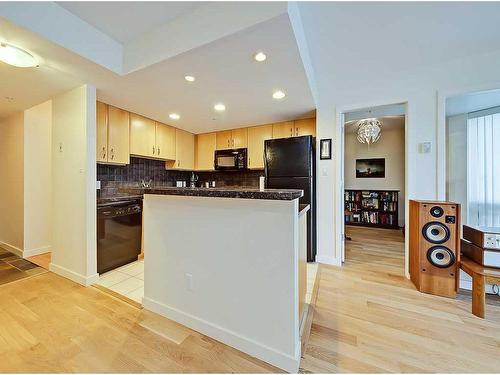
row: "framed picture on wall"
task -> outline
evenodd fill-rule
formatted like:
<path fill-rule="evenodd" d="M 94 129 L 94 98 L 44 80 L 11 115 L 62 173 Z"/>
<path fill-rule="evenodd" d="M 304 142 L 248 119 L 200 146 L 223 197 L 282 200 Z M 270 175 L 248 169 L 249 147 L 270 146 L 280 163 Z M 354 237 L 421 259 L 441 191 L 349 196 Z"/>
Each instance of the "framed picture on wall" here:
<path fill-rule="evenodd" d="M 385 158 L 375 158 L 373 159 L 356 159 L 356 178 L 385 178 Z"/>
<path fill-rule="evenodd" d="M 331 159 L 332 157 L 332 149 L 331 151 L 332 145 L 332 139 L 321 139 L 320 142 L 320 160 L 324 160 Z"/>

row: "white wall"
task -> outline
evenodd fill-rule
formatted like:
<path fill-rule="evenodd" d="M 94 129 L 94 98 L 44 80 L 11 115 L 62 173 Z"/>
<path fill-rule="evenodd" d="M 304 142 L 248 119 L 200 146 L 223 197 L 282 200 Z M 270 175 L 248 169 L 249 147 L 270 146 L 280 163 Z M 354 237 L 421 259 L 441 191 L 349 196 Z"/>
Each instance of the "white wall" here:
<path fill-rule="evenodd" d="M 397 129 L 383 130 L 379 141 L 369 146 L 365 144 L 361 144 L 357 139 L 356 133 L 345 133 L 345 140 L 344 171 L 345 179 L 345 189 L 399 190 L 399 213 L 398 222 L 400 226 L 404 226 L 405 210 L 404 212 L 405 192 L 404 188 L 405 180 L 405 136 L 404 125 Z M 385 178 L 356 178 L 356 159 L 363 159 L 365 158 L 385 158 Z"/>
<path fill-rule="evenodd" d="M 55 272 L 82 284 L 87 285 L 92 283 L 98 278 L 96 263 L 96 170 L 95 147 L 96 116 L 95 112 L 96 100 L 95 88 L 84 85 L 59 96 L 53 99 L 52 157 L 52 221 L 53 231 L 52 241 L 53 245 L 51 271 Z"/>
<path fill-rule="evenodd" d="M 48 101 L 24 111 L 24 245 L 23 256 L 26 257 L 51 251 L 52 234 L 51 217 L 52 195 L 51 156 L 52 102 Z"/>
<path fill-rule="evenodd" d="M 342 187 L 342 180 L 340 159 L 341 113 L 363 108 L 395 103 L 407 102 L 407 199 L 445 199 L 444 189 L 445 172 L 442 168 L 443 160 L 437 159 L 444 149 L 444 137 L 440 139 L 439 134 L 445 130 L 444 120 L 438 123 L 438 93 L 468 91 L 500 87 L 500 52 L 495 52 L 458 58 L 440 63 L 414 66 L 409 70 L 404 68 L 395 70 L 389 69 L 372 71 L 368 62 L 362 72 L 363 78 L 352 76 L 332 69 L 332 60 L 338 53 L 336 45 L 331 43 L 332 28 L 330 4 L 304 3 L 292 5 L 298 7 L 301 26 L 303 27 L 310 63 L 306 70 L 312 70 L 315 81 L 311 86 L 318 91 L 314 94 L 317 104 L 317 138 L 334 138 L 335 162 L 318 160 L 318 207 L 318 224 L 318 260 L 341 265 L 341 235 L 340 224 L 336 225 L 342 218 L 342 200 L 340 194 Z M 420 142 L 431 142 L 432 148 L 430 153 L 419 153 Z M 300 42 L 302 38 L 297 38 L 302 55 L 304 49 Z M 292 17 L 294 28 L 297 20 Z M 303 59 L 304 64 L 308 64 L 308 59 Z"/>
<path fill-rule="evenodd" d="M 446 173 L 446 199 L 461 204 L 461 220 L 462 224 L 467 224 L 467 114 L 454 115 L 447 118 L 446 135 L 446 156 L 447 160 Z"/>
<path fill-rule="evenodd" d="M 299 247 L 298 200 L 291 201 L 150 195 L 146 194 L 144 201 L 144 232 L 145 274 L 144 307 L 158 313 L 292 373 L 297 372 L 300 360 L 299 313 Z"/>
<path fill-rule="evenodd" d="M 0 121 L 0 245 L 10 251 L 22 257 L 22 251 L 24 247 L 24 196 L 23 192 L 24 178 L 23 170 L 24 150 L 24 113 L 20 112 Z"/>

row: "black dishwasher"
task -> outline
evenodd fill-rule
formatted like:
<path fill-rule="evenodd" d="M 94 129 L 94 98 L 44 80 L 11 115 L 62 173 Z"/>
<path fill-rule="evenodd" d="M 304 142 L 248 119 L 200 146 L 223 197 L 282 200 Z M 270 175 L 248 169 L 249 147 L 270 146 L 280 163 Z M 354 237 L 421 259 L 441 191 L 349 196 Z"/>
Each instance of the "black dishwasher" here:
<path fill-rule="evenodd" d="M 137 260 L 141 250 L 142 220 L 142 199 L 124 199 L 105 203 L 97 204 L 97 272 L 101 274 Z"/>

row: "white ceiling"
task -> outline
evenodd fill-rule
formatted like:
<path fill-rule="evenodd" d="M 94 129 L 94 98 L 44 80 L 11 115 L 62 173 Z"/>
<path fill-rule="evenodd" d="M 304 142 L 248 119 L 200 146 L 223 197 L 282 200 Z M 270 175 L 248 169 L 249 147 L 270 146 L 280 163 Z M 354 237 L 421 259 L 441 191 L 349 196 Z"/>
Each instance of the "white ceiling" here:
<path fill-rule="evenodd" d="M 196 133 L 243 126 L 283 121 L 304 115 L 315 108 L 288 16 L 284 14 L 236 33 L 126 75 L 121 76 L 29 31 L 0 18 L 0 38 L 28 49 L 41 60 L 40 68 L 29 70 L 16 70 L 16 74 L 11 76 L 12 68 L 0 63 L 0 77 L 10 77 L 0 87 L 1 98 L 15 93 L 17 106 L 7 105 L 0 100 L 0 118 L 16 109 L 25 109 L 69 88 L 85 82 L 95 85 L 99 99 L 114 105 Z M 267 52 L 268 60 L 260 65 L 251 58 L 257 49 Z M 283 101 L 275 101 L 271 96 L 274 89 L 283 89 L 288 95 Z M 225 113 L 215 113 L 212 106 L 218 102 L 223 102 L 227 108 Z M 183 78 L 187 73 L 196 76 L 195 84 L 188 84 Z M 174 123 L 167 115 L 172 112 L 179 113 L 182 118 Z"/>
<path fill-rule="evenodd" d="M 377 93 L 384 88 L 372 86 L 373 81 L 381 81 L 386 77 L 402 76 L 411 79 L 424 66 L 431 66 L 460 58 L 489 52 L 500 49 L 500 28 L 498 22 L 500 15 L 500 2 L 307 2 L 297 2 L 315 77 L 314 86 L 323 98 L 337 103 L 348 90 L 354 94 L 359 90 L 358 98 L 363 96 L 363 92 Z M 384 85 L 396 87 L 396 83 L 387 81 Z"/>
<path fill-rule="evenodd" d="M 142 2 L 132 1 L 74 1 L 62 2 L 56 2 L 56 3 L 96 28 L 107 34 L 120 43 L 128 42 L 174 19 L 192 11 L 203 4 L 205 2 L 173 1 L 146 1 Z"/>

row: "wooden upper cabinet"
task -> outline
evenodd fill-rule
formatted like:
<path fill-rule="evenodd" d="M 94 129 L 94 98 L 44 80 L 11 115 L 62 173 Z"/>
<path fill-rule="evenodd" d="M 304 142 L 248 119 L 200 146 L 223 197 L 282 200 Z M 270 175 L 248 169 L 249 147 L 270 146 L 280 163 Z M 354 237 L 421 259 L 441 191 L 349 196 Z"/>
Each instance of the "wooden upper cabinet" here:
<path fill-rule="evenodd" d="M 260 169 L 264 168 L 264 141 L 273 138 L 273 125 L 269 124 L 270 125 L 266 125 L 248 128 L 248 168 L 255 169 Z"/>
<path fill-rule="evenodd" d="M 226 131 L 222 131 L 216 132 L 216 146 L 218 150 L 225 149 L 231 149 L 232 147 L 232 133 L 231 129 Z"/>
<path fill-rule="evenodd" d="M 224 131 L 220 131 L 216 133 L 216 148 L 219 150 L 225 149 L 242 148 L 247 148 L 247 128 L 240 128 L 236 129 Z"/>
<path fill-rule="evenodd" d="M 241 128 L 237 129 L 233 129 L 231 132 L 231 148 L 246 148 L 248 144 L 247 135 L 247 128 Z"/>
<path fill-rule="evenodd" d="M 316 118 L 308 118 L 310 119 L 305 119 L 295 120 L 294 123 L 294 136 L 304 136 L 309 135 L 316 136 Z"/>
<path fill-rule="evenodd" d="M 175 128 L 168 125 L 156 122 L 156 157 L 161 159 L 170 160 L 175 160 L 176 156 L 176 135 Z"/>
<path fill-rule="evenodd" d="M 130 113 L 130 154 L 139 156 L 150 157 L 156 157 L 156 140 L 155 136 L 156 130 L 155 121 L 136 114 Z"/>
<path fill-rule="evenodd" d="M 272 137 L 273 139 L 282 138 L 286 138 L 294 136 L 294 121 L 288 121 L 284 122 L 276 123 L 272 124 L 272 131 L 273 133 Z"/>
<path fill-rule="evenodd" d="M 97 102 L 96 105 L 96 158 L 97 162 L 107 162 L 108 152 L 108 107 L 105 103 Z"/>
<path fill-rule="evenodd" d="M 173 168 L 177 169 L 181 169 L 194 170 L 194 134 L 188 132 L 180 129 L 175 129 L 176 145 L 176 158 L 174 163 Z"/>
<path fill-rule="evenodd" d="M 108 162 L 120 164 L 129 164 L 130 160 L 130 153 L 129 149 L 130 137 L 130 132 L 129 128 L 130 121 L 129 112 L 112 106 L 108 106 Z"/>
<path fill-rule="evenodd" d="M 198 134 L 196 137 L 196 147 L 195 151 L 196 157 L 196 169 L 201 171 L 206 170 L 214 170 L 214 155 L 216 148 L 216 133 L 212 133 Z"/>

